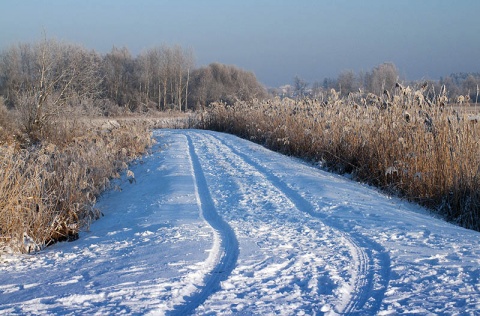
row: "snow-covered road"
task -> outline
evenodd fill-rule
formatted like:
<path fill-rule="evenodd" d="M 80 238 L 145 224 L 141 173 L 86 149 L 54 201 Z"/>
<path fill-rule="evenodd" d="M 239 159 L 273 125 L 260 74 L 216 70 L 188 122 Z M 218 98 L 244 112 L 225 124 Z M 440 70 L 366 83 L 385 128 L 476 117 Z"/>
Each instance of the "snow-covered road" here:
<path fill-rule="evenodd" d="M 475 315 L 480 309 L 480 233 L 457 227 L 435 218 L 422 208 L 395 198 L 390 198 L 369 187 L 323 171 L 301 161 L 277 154 L 252 143 L 227 134 L 194 130 L 159 130 L 155 132 L 158 143 L 151 153 L 132 167 L 137 182 L 131 183 L 123 177 L 116 189 L 103 195 L 96 206 L 106 214 L 75 242 L 57 244 L 35 255 L 0 257 L 0 314 L 120 314 L 183 315 L 187 314 L 298 315 L 386 315 L 409 314 L 434 315 L 440 314 Z"/>

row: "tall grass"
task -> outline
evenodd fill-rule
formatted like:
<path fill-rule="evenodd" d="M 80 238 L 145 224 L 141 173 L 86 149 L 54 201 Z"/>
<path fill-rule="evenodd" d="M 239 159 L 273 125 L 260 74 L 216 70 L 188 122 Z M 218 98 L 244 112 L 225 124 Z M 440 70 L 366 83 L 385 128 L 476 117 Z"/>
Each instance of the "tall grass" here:
<path fill-rule="evenodd" d="M 341 99 L 333 89 L 320 100 L 304 100 L 276 99 L 263 102 L 258 101 L 237 103 L 233 107 L 215 103 L 199 117 L 199 127 L 229 132 L 251 140 L 283 153 L 322 163 L 326 167 L 341 173 L 351 173 L 357 180 L 366 182 L 436 210 L 449 220 L 471 229 L 480 230 L 480 123 L 466 113 L 445 104 L 445 98 L 439 97 L 429 100 L 419 91 L 406 91 L 399 88 L 382 96 L 355 94 Z"/>
<path fill-rule="evenodd" d="M 61 240 L 77 239 L 79 230 L 88 228 L 89 223 L 100 216 L 100 211 L 93 208 L 99 194 L 108 187 L 111 179 L 118 176 L 120 170 L 127 168 L 127 163 L 145 151 L 152 141 L 149 123 L 128 120 L 88 122 L 90 121 L 63 121 L 53 122 L 43 136 L 43 140 L 32 145 L 18 140 L 18 136 L 3 135 L 0 151 L 0 251 L 25 252 L 35 251 Z M 13 128 L 8 130 L 4 128 L 4 134 L 21 133 Z"/>

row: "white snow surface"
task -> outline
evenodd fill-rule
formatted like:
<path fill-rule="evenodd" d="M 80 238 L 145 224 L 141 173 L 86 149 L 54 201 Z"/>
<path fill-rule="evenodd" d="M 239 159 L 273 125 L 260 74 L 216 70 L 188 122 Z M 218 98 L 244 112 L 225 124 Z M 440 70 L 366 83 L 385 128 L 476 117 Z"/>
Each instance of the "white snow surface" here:
<path fill-rule="evenodd" d="M 0 314 L 17 315 L 57 314 L 62 315 L 189 315 L 337 315 L 341 314 L 360 315 L 477 315 L 480 310 L 480 260 L 479 233 L 455 226 L 435 217 L 421 207 L 383 194 L 373 188 L 321 170 L 301 161 L 272 152 L 260 146 L 227 134 L 195 130 L 156 130 L 157 143 L 150 153 L 130 166 L 137 182 L 130 183 L 125 176 L 117 184 L 119 189 L 103 193 L 96 206 L 105 214 L 74 242 L 60 243 L 31 255 L 1 255 L 0 260 Z"/>

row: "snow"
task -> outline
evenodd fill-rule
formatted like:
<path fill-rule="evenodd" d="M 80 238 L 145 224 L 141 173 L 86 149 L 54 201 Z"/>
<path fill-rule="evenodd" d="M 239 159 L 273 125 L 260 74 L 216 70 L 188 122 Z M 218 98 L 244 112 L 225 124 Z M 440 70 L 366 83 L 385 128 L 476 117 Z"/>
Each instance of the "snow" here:
<path fill-rule="evenodd" d="M 480 256 L 479 233 L 455 226 L 436 218 L 420 207 L 385 195 L 372 188 L 321 170 L 299 160 L 277 154 L 252 143 L 227 134 L 194 130 L 156 130 L 157 144 L 150 153 L 130 167 L 137 182 L 130 183 L 126 175 L 115 185 L 117 189 L 105 193 L 95 205 L 105 214 L 74 242 L 57 244 L 32 255 L 1 255 L 0 260 L 0 314 L 17 315 L 50 314 L 118 314 L 181 315 L 185 314 L 328 315 L 350 314 L 357 315 L 439 314 L 476 315 L 480 309 Z"/>

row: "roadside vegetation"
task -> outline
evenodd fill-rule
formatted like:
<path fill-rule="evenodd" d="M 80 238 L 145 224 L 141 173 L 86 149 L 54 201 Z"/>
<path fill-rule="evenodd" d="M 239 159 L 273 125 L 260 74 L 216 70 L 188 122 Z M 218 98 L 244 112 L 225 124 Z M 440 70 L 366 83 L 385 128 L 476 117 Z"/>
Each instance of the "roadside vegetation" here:
<path fill-rule="evenodd" d="M 193 52 L 177 46 L 164 46 L 152 48 L 133 57 L 127 48 L 115 48 L 103 55 L 76 45 L 45 39 L 37 43 L 22 43 L 0 52 L 0 252 L 33 252 L 59 241 L 78 239 L 78 233 L 101 215 L 101 211 L 94 208 L 95 200 L 134 159 L 145 153 L 152 144 L 151 128 L 183 128 L 192 126 L 234 133 L 281 152 L 317 162 L 340 173 L 348 173 L 358 179 L 437 210 L 448 219 L 469 228 L 480 230 L 480 154 L 478 117 L 471 111 L 465 112 L 467 102 L 478 98 L 478 89 L 472 92 L 479 79 L 473 76 L 447 77 L 442 85 L 438 82 L 404 85 L 398 84 L 398 74 L 393 64 L 383 64 L 364 74 L 342 73 L 337 80 L 325 80 L 323 84 L 309 84 L 296 76 L 293 86 L 267 92 L 252 73 L 233 66 L 216 63 L 195 69 Z M 133 183 L 134 173 L 126 172 Z M 453 94 L 448 91 L 447 86 L 455 88 Z"/>
<path fill-rule="evenodd" d="M 318 163 L 331 170 L 344 174 L 349 174 L 355 179 L 378 187 L 392 194 L 403 197 L 435 210 L 448 220 L 471 229 L 480 230 L 480 130 L 479 115 L 466 107 L 448 105 L 445 91 L 432 99 L 428 97 L 428 86 L 421 86 L 416 89 L 397 85 L 380 96 L 370 93 L 352 93 L 343 98 L 334 90 L 318 95 L 318 99 L 275 99 L 263 101 L 239 102 L 232 106 L 219 103 L 212 104 L 200 118 L 200 127 L 232 133 L 264 145 L 270 149 Z"/>
<path fill-rule="evenodd" d="M 123 79 L 117 79 L 118 72 L 107 74 L 108 66 L 108 55 L 104 57 L 74 45 L 47 40 L 34 44 L 20 44 L 0 54 L 0 252 L 26 253 L 39 250 L 58 241 L 76 239 L 80 230 L 87 229 L 90 223 L 101 216 L 101 211 L 94 208 L 95 201 L 102 191 L 110 187 L 110 181 L 128 168 L 128 164 L 145 152 L 152 143 L 151 129 L 163 127 L 184 127 L 188 122 L 188 116 L 179 111 L 151 109 L 147 118 L 144 110 L 133 111 L 133 100 L 127 99 L 138 94 L 125 95 L 125 87 L 119 86 Z M 162 99 L 171 102 L 175 91 L 172 87 L 168 98 Z M 129 180 L 133 180 L 135 174 L 128 172 Z"/>
<path fill-rule="evenodd" d="M 37 142 L 33 145 L 23 148 L 21 143 L 13 142 L 0 148 L 0 236 L 2 244 L 8 247 L 9 252 L 29 252 L 38 250 L 57 241 L 76 239 L 80 229 L 87 229 L 90 222 L 100 216 L 100 211 L 93 208 L 96 199 L 103 190 L 109 187 L 110 179 L 119 177 L 119 172 L 127 168 L 127 163 L 144 152 L 151 143 L 149 127 L 122 121 L 109 121 L 99 126 L 86 122 L 70 122 L 53 126 L 48 138 Z"/>

